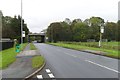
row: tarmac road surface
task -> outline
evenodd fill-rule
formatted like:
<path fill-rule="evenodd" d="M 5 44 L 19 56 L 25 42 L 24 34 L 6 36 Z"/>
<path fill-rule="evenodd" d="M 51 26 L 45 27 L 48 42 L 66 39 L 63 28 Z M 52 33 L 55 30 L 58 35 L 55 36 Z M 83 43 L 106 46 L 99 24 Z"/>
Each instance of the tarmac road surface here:
<path fill-rule="evenodd" d="M 49 69 L 54 75 L 55 78 L 118 78 L 118 73 L 120 73 L 118 70 L 118 60 L 116 59 L 106 57 L 98 55 L 96 55 L 89 53 L 79 51 L 65 48 L 54 46 L 42 43 L 34 43 L 36 47 L 40 50 L 40 54 L 43 55 L 46 60 L 47 65 L 47 69 L 49 68 Z M 45 77 L 44 76 L 44 73 L 40 73 L 43 75 L 39 76 L 37 77 L 39 77 L 43 76 L 44 77 L 42 78 L 47 78 Z M 45 71 L 46 69 L 42 69 Z"/>

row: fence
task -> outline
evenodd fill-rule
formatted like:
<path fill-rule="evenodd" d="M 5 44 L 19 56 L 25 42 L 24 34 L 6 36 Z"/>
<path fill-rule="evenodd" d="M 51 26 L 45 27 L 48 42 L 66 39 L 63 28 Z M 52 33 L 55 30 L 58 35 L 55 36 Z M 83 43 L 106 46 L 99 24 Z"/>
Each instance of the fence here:
<path fill-rule="evenodd" d="M 14 46 L 14 42 L 12 41 L 2 41 L 4 42 L 0 41 L 0 51 L 3 50 L 10 48 L 12 48 Z"/>

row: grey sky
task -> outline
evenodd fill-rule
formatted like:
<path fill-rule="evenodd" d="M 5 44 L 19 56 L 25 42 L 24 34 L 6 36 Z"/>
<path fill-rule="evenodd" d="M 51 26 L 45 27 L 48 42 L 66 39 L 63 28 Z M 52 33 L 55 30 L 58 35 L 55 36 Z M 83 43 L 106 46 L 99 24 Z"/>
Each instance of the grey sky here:
<path fill-rule="evenodd" d="M 51 22 L 62 21 L 66 18 L 70 18 L 71 20 L 79 18 L 83 20 L 84 20 L 93 16 L 97 16 L 101 17 L 107 21 L 112 21 L 116 22 L 118 19 L 118 1 L 120 0 L 23 0 L 23 18 L 24 18 L 26 23 L 28 24 L 28 28 L 33 32 L 39 32 L 44 29 L 48 27 L 48 26 Z M 20 14 L 20 6 L 21 0 L 1 0 L 0 3 L 0 11 L 1 9 L 4 15 L 5 16 L 12 16 Z"/>

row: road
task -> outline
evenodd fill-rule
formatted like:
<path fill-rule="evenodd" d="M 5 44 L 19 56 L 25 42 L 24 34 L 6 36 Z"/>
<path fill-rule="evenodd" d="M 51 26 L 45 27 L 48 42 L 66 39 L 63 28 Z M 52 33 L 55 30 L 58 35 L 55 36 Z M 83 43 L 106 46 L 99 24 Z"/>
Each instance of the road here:
<path fill-rule="evenodd" d="M 41 54 L 42 55 L 43 55 L 46 60 L 47 65 L 49 69 L 53 74 L 55 78 L 118 78 L 118 73 L 120 73 L 118 70 L 118 60 L 116 59 L 106 57 L 98 55 L 96 55 L 88 53 L 75 50 L 69 49 L 64 48 L 50 45 L 42 43 L 34 43 L 35 45 L 39 50 Z"/>

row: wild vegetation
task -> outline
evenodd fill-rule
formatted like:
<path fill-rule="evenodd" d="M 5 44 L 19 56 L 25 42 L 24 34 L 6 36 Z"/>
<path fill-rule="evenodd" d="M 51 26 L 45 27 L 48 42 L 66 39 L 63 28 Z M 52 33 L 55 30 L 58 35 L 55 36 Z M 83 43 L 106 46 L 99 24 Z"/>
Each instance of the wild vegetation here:
<path fill-rule="evenodd" d="M 68 48 L 71 49 L 80 50 L 84 51 L 85 50 L 90 50 L 99 51 L 97 52 L 101 51 L 102 53 L 101 52 L 102 55 L 114 58 L 119 58 L 120 60 L 120 50 L 119 51 L 118 48 L 119 47 L 119 50 L 120 48 L 120 46 L 118 46 L 118 43 L 119 42 L 115 42 L 103 43 L 103 46 L 100 48 L 99 49 L 97 44 L 99 43 L 95 42 L 96 43 L 90 42 L 79 42 L 81 43 L 77 42 L 59 42 L 57 43 L 48 43 L 52 45 Z M 107 44 L 107 48 L 106 46 Z"/>
<path fill-rule="evenodd" d="M 70 19 L 67 19 L 67 22 L 66 20 L 62 22 L 54 22 L 49 25 L 47 31 L 48 41 L 50 42 L 65 41 L 83 42 L 85 42 L 89 40 L 94 40 L 98 42 L 100 39 L 100 30 L 101 24 L 105 24 L 103 25 L 104 27 L 104 33 L 102 34 L 102 38 L 107 40 L 110 41 L 120 41 L 120 37 L 117 35 L 120 35 L 120 21 L 116 22 L 118 23 L 112 22 L 105 22 L 104 19 L 103 19 L 99 17 L 92 17 L 89 19 L 87 19 L 83 21 L 80 19 L 74 19 L 71 23 Z"/>

